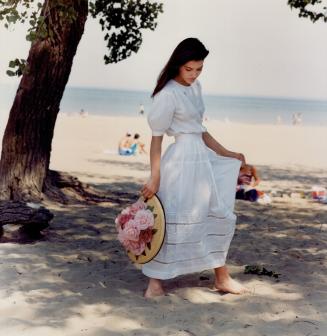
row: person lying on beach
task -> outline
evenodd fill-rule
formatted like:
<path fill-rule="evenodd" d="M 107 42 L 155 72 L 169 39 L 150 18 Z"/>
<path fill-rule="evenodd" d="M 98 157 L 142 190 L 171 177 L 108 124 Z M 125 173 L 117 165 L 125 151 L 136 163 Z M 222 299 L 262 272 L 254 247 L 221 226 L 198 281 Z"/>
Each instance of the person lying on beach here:
<path fill-rule="evenodd" d="M 133 141 L 129 132 L 127 132 L 125 136 L 119 141 L 118 148 L 119 155 L 132 155 L 135 153 L 136 147 L 136 146 L 133 146 L 132 148 L 133 143 Z M 133 148 L 134 147 L 134 150 Z"/>
<path fill-rule="evenodd" d="M 133 142 L 134 146 L 136 144 L 138 151 L 139 154 L 147 154 L 147 151 L 145 149 L 145 144 L 139 140 L 140 136 L 137 132 L 136 134 L 135 132 Z"/>
<path fill-rule="evenodd" d="M 260 195 L 260 193 L 256 188 L 256 186 L 260 183 L 260 179 L 258 175 L 257 171 L 255 167 L 249 164 L 244 164 L 240 169 L 237 185 L 236 199 L 248 200 L 249 201 L 253 202 L 257 201 Z"/>

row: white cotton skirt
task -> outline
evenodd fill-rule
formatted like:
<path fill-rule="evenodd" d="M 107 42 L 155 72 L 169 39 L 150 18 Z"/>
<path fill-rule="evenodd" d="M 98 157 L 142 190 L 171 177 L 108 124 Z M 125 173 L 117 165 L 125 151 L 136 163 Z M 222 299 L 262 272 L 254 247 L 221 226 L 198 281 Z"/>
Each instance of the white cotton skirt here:
<path fill-rule="evenodd" d="M 161 177 L 158 195 L 164 206 L 166 218 L 166 234 L 162 248 L 154 259 L 143 265 L 142 272 L 149 277 L 159 279 L 169 279 L 180 275 L 223 266 L 225 263 L 230 243 L 234 234 L 236 217 L 233 212 L 234 208 L 236 187 L 241 161 L 231 158 L 220 156 L 206 146 L 202 138 L 202 133 L 191 133 L 189 134 L 181 134 L 175 137 L 175 142 L 168 147 L 161 160 Z"/>

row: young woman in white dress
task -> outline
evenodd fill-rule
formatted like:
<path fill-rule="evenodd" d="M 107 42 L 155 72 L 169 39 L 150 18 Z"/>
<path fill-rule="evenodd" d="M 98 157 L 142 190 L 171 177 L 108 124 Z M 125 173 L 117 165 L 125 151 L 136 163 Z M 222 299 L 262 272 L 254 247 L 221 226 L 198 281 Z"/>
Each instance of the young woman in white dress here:
<path fill-rule="evenodd" d="M 215 273 L 215 288 L 219 291 L 240 294 L 246 292 L 247 288 L 231 278 L 225 263 L 230 243 L 234 233 L 236 217 L 233 213 L 237 179 L 240 167 L 245 161 L 243 154 L 227 150 L 213 138 L 202 124 L 204 109 L 200 83 L 197 79 L 203 68 L 204 60 L 209 53 L 199 39 L 189 38 L 182 41 L 175 49 L 160 75 L 152 96 L 153 103 L 147 119 L 152 131 L 152 136 L 150 152 L 151 176 L 140 192 L 146 198 L 151 198 L 156 192 L 162 202 L 165 210 L 167 229 L 164 244 L 156 257 L 142 267 L 142 272 L 150 278 L 144 297 L 163 295 L 162 280 L 169 279 L 184 274 L 203 271 L 212 268 Z M 164 134 L 175 137 L 175 142 L 169 146 L 161 158 L 162 139 Z"/>

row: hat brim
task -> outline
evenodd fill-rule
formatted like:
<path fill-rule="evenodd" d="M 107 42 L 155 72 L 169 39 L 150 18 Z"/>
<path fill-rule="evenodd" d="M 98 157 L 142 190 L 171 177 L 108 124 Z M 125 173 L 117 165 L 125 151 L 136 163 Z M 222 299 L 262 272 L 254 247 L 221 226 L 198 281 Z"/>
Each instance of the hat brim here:
<path fill-rule="evenodd" d="M 166 230 L 166 225 L 164 209 L 162 204 L 158 196 L 154 195 L 151 199 L 146 200 L 145 203 L 147 203 L 148 207 L 153 207 L 153 213 L 156 215 L 154 221 L 154 228 L 153 226 L 154 231 L 151 242 L 147 244 L 144 252 L 140 255 L 136 255 L 129 251 L 127 253 L 129 258 L 135 263 L 140 264 L 144 264 L 148 262 L 154 258 L 159 252 L 164 241 Z"/>

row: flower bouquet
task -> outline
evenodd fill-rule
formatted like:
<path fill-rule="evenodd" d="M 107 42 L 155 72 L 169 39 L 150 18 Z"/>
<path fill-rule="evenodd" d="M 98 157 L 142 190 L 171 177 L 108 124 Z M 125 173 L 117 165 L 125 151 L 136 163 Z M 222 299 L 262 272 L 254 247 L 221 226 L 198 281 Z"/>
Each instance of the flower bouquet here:
<path fill-rule="evenodd" d="M 145 263 L 151 260 L 159 251 L 163 241 L 165 230 L 164 212 L 160 201 L 157 196 L 155 196 L 145 202 L 142 198 L 121 211 L 121 213 L 116 217 L 115 222 L 118 233 L 118 239 L 124 247 L 131 260 L 137 263 Z"/>

